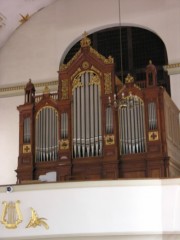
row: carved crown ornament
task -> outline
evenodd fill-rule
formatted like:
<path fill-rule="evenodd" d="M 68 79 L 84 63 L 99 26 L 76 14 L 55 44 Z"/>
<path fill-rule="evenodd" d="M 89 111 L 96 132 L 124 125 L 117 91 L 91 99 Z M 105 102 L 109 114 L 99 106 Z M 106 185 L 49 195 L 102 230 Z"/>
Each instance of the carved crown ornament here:
<path fill-rule="evenodd" d="M 23 222 L 23 217 L 20 208 L 20 202 L 18 199 L 16 202 L 10 201 L 11 202 L 4 201 L 2 202 L 3 206 L 2 212 L 0 220 L 0 223 L 4 225 L 7 229 L 15 229 L 17 228 L 19 224 Z M 46 229 L 49 229 L 49 227 L 47 223 L 46 222 L 47 219 L 43 217 L 38 217 L 38 215 L 34 209 L 32 208 L 30 208 L 31 212 L 31 216 L 29 221 L 27 225 L 26 224 L 26 228 L 31 228 L 31 227 L 35 228 L 38 226 L 42 226 Z"/>

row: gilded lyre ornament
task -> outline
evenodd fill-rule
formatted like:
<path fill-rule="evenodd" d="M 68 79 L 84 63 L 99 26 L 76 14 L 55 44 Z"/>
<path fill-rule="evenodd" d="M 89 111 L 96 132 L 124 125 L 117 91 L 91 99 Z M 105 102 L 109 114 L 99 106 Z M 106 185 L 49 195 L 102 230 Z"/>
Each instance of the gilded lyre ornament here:
<path fill-rule="evenodd" d="M 68 99 L 68 79 L 64 79 L 63 81 L 62 79 L 62 90 L 61 88 L 62 95 L 62 99 Z"/>
<path fill-rule="evenodd" d="M 47 229 L 49 229 L 49 227 L 47 223 L 44 221 L 48 219 L 44 218 L 39 218 L 36 212 L 32 207 L 31 209 L 31 218 L 27 226 L 25 227 L 28 228 L 32 227 L 34 228 L 38 226 L 43 226 Z"/>
<path fill-rule="evenodd" d="M 105 94 L 109 94 L 112 93 L 112 89 L 111 78 L 111 73 L 104 73 L 105 85 Z"/>
<path fill-rule="evenodd" d="M 4 205 L 2 215 L 0 222 L 5 225 L 5 227 L 9 229 L 13 229 L 17 228 L 18 224 L 22 222 L 23 219 L 22 216 L 19 205 L 20 203 L 20 202 L 18 199 L 15 203 L 13 202 L 9 202 L 9 203 L 5 201 L 2 204 Z"/>

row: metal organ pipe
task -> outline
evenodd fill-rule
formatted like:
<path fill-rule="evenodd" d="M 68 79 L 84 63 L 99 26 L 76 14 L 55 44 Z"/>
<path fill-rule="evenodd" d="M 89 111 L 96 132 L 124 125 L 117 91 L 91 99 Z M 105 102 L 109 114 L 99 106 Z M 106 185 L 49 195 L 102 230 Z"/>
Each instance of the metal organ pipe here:
<path fill-rule="evenodd" d="M 113 132 L 113 118 L 112 107 L 110 106 L 109 105 L 106 109 L 106 134 L 112 134 Z"/>
<path fill-rule="evenodd" d="M 141 99 L 136 96 L 131 95 L 126 98 L 126 105 L 125 107 L 120 105 L 119 108 L 119 124 L 120 146 L 120 153 L 123 154 L 131 154 L 145 152 L 146 150 L 146 143 L 145 126 L 144 109 L 144 105 Z"/>
<path fill-rule="evenodd" d="M 24 143 L 30 143 L 30 117 L 28 117 L 24 119 L 24 140 L 23 138 Z"/>
<path fill-rule="evenodd" d="M 81 119 L 81 132 L 80 130 L 81 134 L 81 148 L 82 152 L 81 153 L 84 158 L 85 154 L 85 103 L 84 105 L 85 101 L 85 97 L 84 99 L 85 91 L 84 92 L 85 87 L 84 89 L 86 78 L 85 80 L 86 76 L 85 74 L 81 76 L 83 77 L 81 78 L 83 87 L 82 87 L 80 95 L 81 111 L 80 109 L 81 117 L 80 115 Z"/>
<path fill-rule="evenodd" d="M 95 154 L 97 157 L 99 149 L 98 146 L 98 124 L 99 120 L 98 117 L 99 119 L 98 110 L 98 86 L 96 85 L 92 86 L 94 87 L 94 121 L 95 125 L 94 129 L 95 133 Z"/>
<path fill-rule="evenodd" d="M 149 126 L 149 130 L 153 130 L 157 129 L 157 121 L 156 110 L 156 106 L 155 102 L 149 102 L 148 105 L 148 114 Z"/>
<path fill-rule="evenodd" d="M 100 81 L 97 76 L 94 72 L 88 72 L 88 71 L 80 74 L 74 81 L 76 84 L 73 90 L 73 130 L 74 128 L 73 135 L 73 157 L 75 158 L 80 157 L 84 157 L 97 156 L 101 154 L 102 150 L 102 144 L 101 121 L 101 109 L 100 92 L 99 87 Z"/>
<path fill-rule="evenodd" d="M 77 105 L 77 95 L 76 97 L 77 93 L 77 89 L 74 89 L 73 100 L 73 107 L 74 105 L 73 112 L 73 121 L 74 119 L 73 134 L 74 138 L 73 139 L 73 144 L 74 156 L 76 159 L 77 155 L 77 140 L 76 142 L 77 136 L 77 122 L 76 124 L 77 115 L 76 117 L 77 113 L 76 107 Z"/>
<path fill-rule="evenodd" d="M 57 112 L 54 108 L 50 107 L 43 107 L 37 114 L 36 119 L 36 123 L 35 127 L 36 130 L 35 135 L 36 140 L 35 147 L 36 151 L 35 155 L 36 155 L 35 161 L 38 162 L 49 161 L 53 161 L 57 159 L 58 145 L 58 116 Z"/>

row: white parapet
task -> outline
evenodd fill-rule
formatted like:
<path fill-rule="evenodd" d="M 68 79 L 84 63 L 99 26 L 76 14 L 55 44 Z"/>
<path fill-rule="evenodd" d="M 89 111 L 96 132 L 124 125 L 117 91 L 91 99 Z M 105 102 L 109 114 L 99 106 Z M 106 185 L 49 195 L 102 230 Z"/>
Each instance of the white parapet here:
<path fill-rule="evenodd" d="M 64 239 L 64 237 L 78 239 L 133 239 L 157 239 L 180 239 L 180 179 L 176 179 L 150 180 L 128 180 L 96 181 L 78 182 L 56 183 L 41 183 L 25 185 L 13 185 L 13 191 L 7 193 L 7 186 L 0 186 L 0 215 L 2 215 L 3 209 L 3 202 L 13 202 L 20 201 L 19 207 L 22 214 L 23 220 L 15 229 L 7 229 L 4 224 L 0 224 L 0 239 Z M 50 229 L 45 229 L 44 225 L 33 228 L 26 228 L 27 225 L 31 218 L 31 207 L 35 210 L 39 217 L 44 217 Z M 8 219 L 7 215 L 4 219 Z"/>

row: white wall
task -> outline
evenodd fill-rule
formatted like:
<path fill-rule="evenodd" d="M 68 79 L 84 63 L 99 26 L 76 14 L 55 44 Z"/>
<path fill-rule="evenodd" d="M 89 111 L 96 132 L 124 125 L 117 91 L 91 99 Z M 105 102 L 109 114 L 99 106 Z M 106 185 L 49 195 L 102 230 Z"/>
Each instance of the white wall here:
<path fill-rule="evenodd" d="M 11 193 L 6 193 L 6 187 L 0 187 L 0 201 L 13 202 L 20 200 L 20 208 L 23 218 L 23 220 L 16 229 L 8 229 L 2 224 L 0 224 L 0 239 L 5 240 L 13 237 L 13 239 L 33 239 L 44 238 L 52 239 L 56 237 L 84 237 L 82 238 L 96 236 L 96 238 L 104 236 L 111 236 L 111 238 L 119 236 L 119 239 L 136 239 L 130 236 L 138 236 L 138 239 L 149 239 L 150 234 L 152 239 L 179 239 L 180 235 L 180 179 L 169 180 L 136 180 L 98 181 L 66 183 L 60 183 L 42 184 L 13 186 L 15 190 Z M 42 225 L 35 228 L 26 228 L 31 216 L 30 206 L 34 209 L 39 217 L 47 218 L 46 223 L 50 226 L 47 231 Z M 0 207 L 0 214 L 3 210 L 3 204 Z"/>
<path fill-rule="evenodd" d="M 15 169 L 17 169 L 17 165 L 19 146 L 19 113 L 16 107 L 24 102 L 24 96 L 19 96 L 21 97 L 0 98 L 0 165 L 1 163 L 0 172 L 0 185 L 5 184 L 12 183 L 16 183 L 16 176 Z"/>
<path fill-rule="evenodd" d="M 117 26 L 119 22 L 118 0 L 58 0 L 53 4 L 32 16 L 29 21 L 17 29 L 6 44 L 0 51 L 0 87 L 11 84 L 26 83 L 30 77 L 33 82 L 42 81 L 49 81 L 57 79 L 57 72 L 59 65 L 68 49 L 72 46 L 74 42 L 81 38 L 83 31 L 91 33 L 99 29 L 106 28 L 110 26 Z M 149 29 L 159 35 L 166 45 L 169 61 L 171 63 L 180 61 L 180 46 L 179 42 L 180 36 L 180 0 L 157 0 L 154 2 L 147 0 L 121 0 L 121 19 L 122 25 L 140 26 Z M 18 149 L 18 113 L 16 109 L 18 105 L 23 103 L 23 97 L 14 97 L 10 98 L 0 98 L 0 161 L 1 165 L 0 172 L 0 184 L 11 183 L 16 183 L 16 177 L 14 171 L 17 165 Z M 177 75 L 171 79 L 172 97 L 176 104 L 180 107 L 180 99 L 178 95 L 177 87 L 179 75 Z"/>

